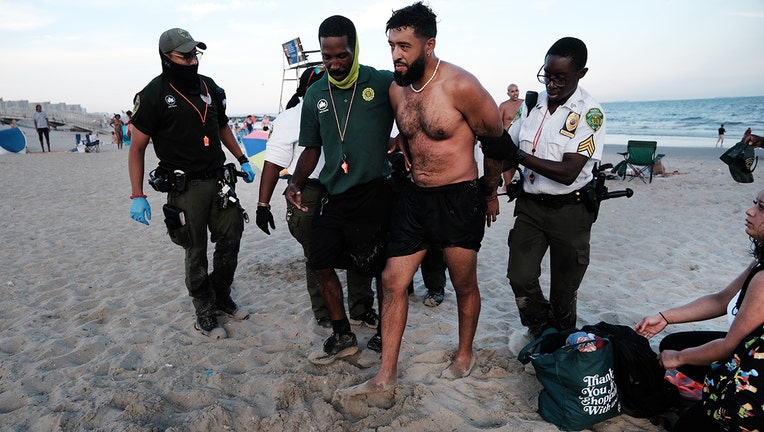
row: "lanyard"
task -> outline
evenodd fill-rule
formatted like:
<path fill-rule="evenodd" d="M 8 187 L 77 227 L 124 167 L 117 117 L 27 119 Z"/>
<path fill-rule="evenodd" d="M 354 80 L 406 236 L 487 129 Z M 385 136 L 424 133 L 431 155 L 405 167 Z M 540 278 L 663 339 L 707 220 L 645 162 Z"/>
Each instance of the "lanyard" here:
<path fill-rule="evenodd" d="M 536 151 L 540 137 L 542 133 L 545 120 L 548 113 L 548 108 L 547 108 L 537 131 L 535 135 L 533 140 L 531 153 L 535 156 Z M 535 178 L 535 173 L 531 172 L 529 176 L 529 181 L 534 184 Z"/>
<path fill-rule="evenodd" d="M 353 91 L 347 113 L 344 128 L 341 128 L 340 125 L 335 103 L 334 101 L 331 87 L 332 87 L 331 83 L 328 84 L 329 91 L 337 127 L 341 142 L 342 148 L 342 162 L 341 166 L 344 173 L 347 174 L 349 170 L 347 159 L 345 152 L 345 135 L 349 121 L 349 118 L 353 103 L 356 91 L 357 85 L 357 79 L 353 87 Z"/>
<path fill-rule="evenodd" d="M 194 108 L 198 114 L 201 120 L 203 127 L 206 123 L 206 119 L 208 111 L 209 103 L 206 101 L 211 101 L 211 100 L 208 88 L 205 81 L 201 80 L 204 85 L 205 89 L 207 93 L 207 99 L 203 101 L 205 102 L 205 108 L 203 116 L 201 111 L 182 93 L 175 88 L 172 83 L 169 83 L 169 86 L 174 90 L 190 105 Z M 205 135 L 203 139 L 203 144 L 205 147 L 209 146 L 209 138 Z"/>

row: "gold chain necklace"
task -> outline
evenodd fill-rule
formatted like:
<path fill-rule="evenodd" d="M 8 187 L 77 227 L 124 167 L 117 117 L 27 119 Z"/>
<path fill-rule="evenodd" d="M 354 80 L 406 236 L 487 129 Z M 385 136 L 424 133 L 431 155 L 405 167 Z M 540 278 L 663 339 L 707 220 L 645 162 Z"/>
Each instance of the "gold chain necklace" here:
<path fill-rule="evenodd" d="M 342 162 L 341 167 L 345 174 L 348 174 L 349 170 L 347 159 L 344 149 L 345 145 L 345 135 L 349 121 L 349 118 L 351 111 L 356 91 L 358 81 L 356 80 L 353 87 L 353 91 L 347 113 L 344 128 L 341 128 L 340 125 L 335 103 L 334 101 L 331 87 L 332 87 L 331 83 L 328 84 L 329 91 L 337 127 L 341 142 L 342 150 Z"/>
<path fill-rule="evenodd" d="M 418 90 L 413 87 L 413 82 L 410 86 L 411 90 L 415 92 L 415 93 L 419 93 L 423 91 L 432 80 L 433 80 L 437 73 L 441 60 L 442 59 L 438 59 L 435 69 L 432 75 L 428 81 Z"/>

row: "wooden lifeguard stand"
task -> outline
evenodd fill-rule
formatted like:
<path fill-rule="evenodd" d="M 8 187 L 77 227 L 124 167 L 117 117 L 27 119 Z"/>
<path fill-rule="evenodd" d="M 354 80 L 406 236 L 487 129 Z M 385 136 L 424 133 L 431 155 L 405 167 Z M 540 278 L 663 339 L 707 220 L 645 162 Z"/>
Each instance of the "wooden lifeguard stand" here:
<path fill-rule="evenodd" d="M 321 52 L 319 50 L 304 50 L 299 37 L 281 44 L 285 57 L 285 61 L 282 74 L 282 81 L 279 105 L 279 114 L 283 109 L 283 94 L 285 82 L 290 81 L 298 82 L 302 70 L 322 64 L 322 61 L 309 61 L 308 54 Z M 294 77 L 291 77 L 291 71 L 294 71 Z"/>

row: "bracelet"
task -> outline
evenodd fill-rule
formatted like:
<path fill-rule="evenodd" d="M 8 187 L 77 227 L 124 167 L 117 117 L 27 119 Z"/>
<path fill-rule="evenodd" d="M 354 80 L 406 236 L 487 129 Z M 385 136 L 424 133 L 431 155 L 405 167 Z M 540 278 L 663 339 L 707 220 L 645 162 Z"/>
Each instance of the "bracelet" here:
<path fill-rule="evenodd" d="M 249 161 L 248 157 L 244 154 L 237 159 L 240 164 L 241 165 L 245 163 L 248 163 Z"/>
<path fill-rule="evenodd" d="M 486 197 L 486 201 L 489 202 L 497 199 L 497 195 L 493 195 L 493 196 Z"/>
<path fill-rule="evenodd" d="M 666 318 L 662 312 L 658 312 L 659 315 L 666 321 L 667 325 L 671 324 L 667 318 Z"/>
<path fill-rule="evenodd" d="M 270 211 L 270 204 L 265 202 L 258 202 L 257 205 L 257 207 L 264 207 L 269 209 Z"/>
<path fill-rule="evenodd" d="M 131 195 L 130 198 L 131 200 L 135 198 L 146 198 L 148 197 L 144 194 L 133 194 L 135 195 Z"/>

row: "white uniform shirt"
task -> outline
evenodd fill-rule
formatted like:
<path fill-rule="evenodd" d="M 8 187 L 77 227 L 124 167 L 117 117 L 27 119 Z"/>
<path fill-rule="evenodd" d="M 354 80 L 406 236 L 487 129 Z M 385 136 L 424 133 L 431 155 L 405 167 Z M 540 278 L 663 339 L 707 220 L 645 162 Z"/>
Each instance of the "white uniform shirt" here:
<path fill-rule="evenodd" d="M 286 167 L 289 173 L 293 174 L 300 156 L 305 147 L 298 146 L 302 100 L 298 105 L 282 112 L 272 123 L 272 132 L 267 142 L 264 159 L 281 167 Z M 324 156 L 322 151 L 318 163 L 315 169 L 309 176 L 310 179 L 318 179 L 318 175 L 324 165 Z"/>
<path fill-rule="evenodd" d="M 605 123 L 602 107 L 582 88 L 578 87 L 568 100 L 551 114 L 547 110 L 547 92 L 541 92 L 537 103 L 528 116 L 525 104 L 521 106 L 522 116 L 514 121 L 509 130 L 509 134 L 514 142 L 526 153 L 546 160 L 561 161 L 565 153 L 578 153 L 589 158 L 576 180 L 568 186 L 545 177 L 525 167 L 523 171 L 524 179 L 523 189 L 526 193 L 560 195 L 569 193 L 584 187 L 593 177 L 592 170 L 595 164 L 601 160 L 605 136 Z M 532 152 L 536 141 L 536 151 Z"/>

